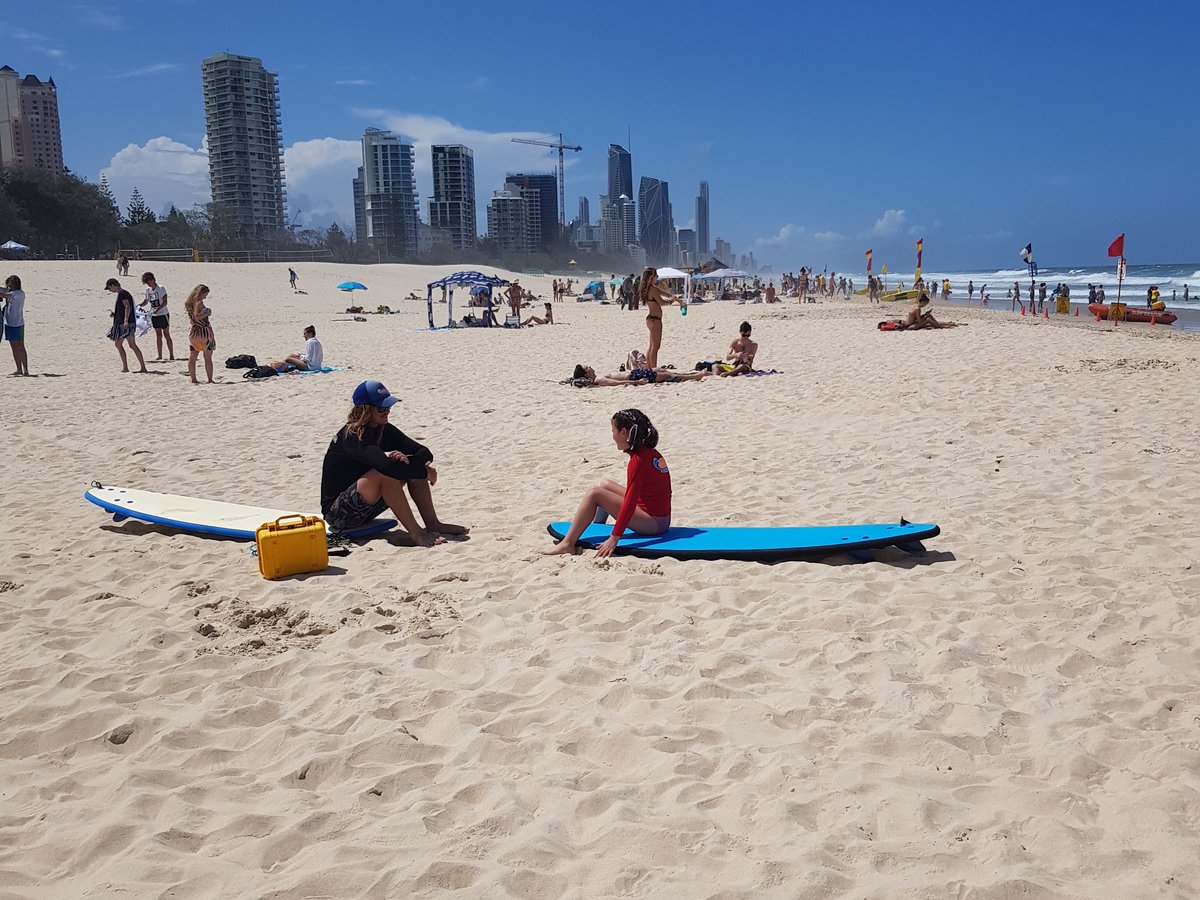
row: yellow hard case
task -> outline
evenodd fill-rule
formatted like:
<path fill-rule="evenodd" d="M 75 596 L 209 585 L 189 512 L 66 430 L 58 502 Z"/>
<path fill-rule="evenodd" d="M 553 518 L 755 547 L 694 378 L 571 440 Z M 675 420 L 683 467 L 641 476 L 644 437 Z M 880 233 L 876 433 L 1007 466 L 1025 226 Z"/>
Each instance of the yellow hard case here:
<path fill-rule="evenodd" d="M 313 516 L 289 515 L 259 526 L 255 534 L 260 572 L 265 579 L 273 580 L 297 574 L 311 573 L 321 571 L 328 567 L 328 549 L 325 524 L 321 518 Z"/>

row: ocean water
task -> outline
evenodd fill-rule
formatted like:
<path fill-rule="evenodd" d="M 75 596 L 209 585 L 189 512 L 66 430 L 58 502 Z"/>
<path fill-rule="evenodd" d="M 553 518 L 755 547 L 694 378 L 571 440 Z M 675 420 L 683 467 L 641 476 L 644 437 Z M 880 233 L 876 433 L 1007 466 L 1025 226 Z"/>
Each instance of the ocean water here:
<path fill-rule="evenodd" d="M 1200 263 L 1128 265 L 1121 292 L 1122 302 L 1144 306 L 1147 288 L 1157 284 L 1162 300 L 1169 306 L 1183 307 L 1183 290 L 1185 283 L 1191 289 L 1187 308 L 1200 309 Z M 1004 300 L 1006 292 L 1017 282 L 1021 285 L 1023 298 L 1027 298 L 1030 280 L 1028 267 L 1020 268 L 961 271 L 922 270 L 922 277 L 940 282 L 944 278 L 950 278 L 954 300 L 966 300 L 967 281 L 974 281 L 976 300 L 984 284 L 993 304 Z M 1053 295 L 1056 286 L 1061 282 L 1070 286 L 1071 301 L 1087 303 L 1088 284 L 1103 285 L 1107 301 L 1115 300 L 1117 296 L 1116 260 L 1110 266 L 1072 267 L 1039 267 L 1036 283 L 1046 282 L 1049 295 Z M 914 272 L 890 272 L 884 277 L 890 286 L 900 282 L 911 285 Z M 865 281 L 865 274 L 855 273 L 856 289 Z M 1173 301 L 1172 290 L 1177 292 Z"/>

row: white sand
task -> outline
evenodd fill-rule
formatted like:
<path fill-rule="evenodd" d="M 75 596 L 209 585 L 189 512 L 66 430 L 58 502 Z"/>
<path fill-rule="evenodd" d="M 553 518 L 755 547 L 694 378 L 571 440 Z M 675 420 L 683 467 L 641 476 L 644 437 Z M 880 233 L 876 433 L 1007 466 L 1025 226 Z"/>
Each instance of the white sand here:
<path fill-rule="evenodd" d="M 743 317 L 754 323 L 762 363 L 786 375 L 640 388 L 581 390 L 557 384 L 579 360 L 611 372 L 646 337 L 642 314 L 565 301 L 556 328 L 422 333 L 424 305 L 398 299 L 452 268 L 297 265 L 306 296 L 287 289 L 286 266 L 153 264 L 170 295 L 177 349 L 187 346 L 183 297 L 201 279 L 211 286 L 220 384 L 191 386 L 178 364 L 151 364 L 155 376 L 123 375 L 108 341 L 110 263 L 5 263 L 25 280 L 31 379 L 0 379 L 4 461 L 0 521 L 0 897 L 332 897 L 487 896 L 1088 898 L 1200 896 L 1200 700 L 1196 621 L 1200 591 L 1197 338 L 1168 328 L 1022 319 L 1005 312 L 940 309 L 971 327 L 928 334 L 882 334 L 874 324 L 892 310 L 852 303 L 695 306 L 685 320 L 668 308 L 662 361 L 684 367 L 723 351 Z M 262 505 L 317 507 L 321 459 L 358 381 L 375 376 L 404 399 L 392 422 L 433 448 L 442 478 L 434 491 L 444 518 L 473 525 L 471 540 L 425 551 L 375 539 L 320 576 L 270 583 L 261 579 L 247 545 L 110 520 L 80 497 L 91 480 Z M 546 521 L 567 517 L 591 482 L 624 474 L 606 420 L 628 404 L 643 408 L 658 425 L 674 478 L 676 523 L 829 524 L 907 519 L 942 525 L 924 557 L 885 550 L 875 562 L 732 563 L 544 558 Z M 271 358 L 299 349 L 306 323 L 317 325 L 329 363 L 352 371 L 248 383 L 220 366 L 236 352 Z M 340 323 L 347 277 L 371 287 L 355 301 L 403 309 L 403 315 Z M 123 745 L 107 738 L 125 724 L 133 731 Z M 549 295 L 549 279 L 521 278 Z"/>

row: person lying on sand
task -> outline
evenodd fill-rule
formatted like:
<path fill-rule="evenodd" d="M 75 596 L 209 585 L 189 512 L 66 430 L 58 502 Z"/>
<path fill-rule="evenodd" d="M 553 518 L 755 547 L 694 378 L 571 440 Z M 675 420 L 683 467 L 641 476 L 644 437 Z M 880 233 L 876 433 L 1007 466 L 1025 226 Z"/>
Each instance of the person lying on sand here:
<path fill-rule="evenodd" d="M 660 368 L 655 369 L 643 368 L 605 375 L 597 375 L 593 367 L 577 363 L 571 380 L 578 386 L 596 387 L 607 386 L 624 386 L 701 380 L 712 373 L 706 370 L 689 373 L 682 373 L 672 369 Z"/>
<path fill-rule="evenodd" d="M 428 547 L 445 542 L 445 535 L 461 535 L 470 532 L 468 527 L 441 522 L 435 509 L 431 491 L 438 478 L 431 451 L 405 435 L 388 422 L 391 407 L 399 401 L 379 381 L 365 381 L 355 388 L 347 421 L 330 443 L 324 458 L 321 485 L 322 513 L 331 530 L 337 532 L 358 528 L 375 519 L 389 508 L 417 546 Z M 405 495 L 406 487 L 425 524 L 425 529 L 418 525 Z"/>
<path fill-rule="evenodd" d="M 940 329 L 957 327 L 960 323 L 952 322 L 939 322 L 928 309 L 929 299 L 928 295 L 922 294 L 903 322 L 905 330 Z"/>

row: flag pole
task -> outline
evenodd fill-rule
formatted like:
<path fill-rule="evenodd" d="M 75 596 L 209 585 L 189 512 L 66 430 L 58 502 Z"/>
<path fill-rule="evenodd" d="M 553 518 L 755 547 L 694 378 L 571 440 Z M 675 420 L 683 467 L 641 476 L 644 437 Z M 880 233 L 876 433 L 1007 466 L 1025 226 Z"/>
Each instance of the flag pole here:
<path fill-rule="evenodd" d="M 1119 260 L 1118 269 L 1118 288 L 1117 303 L 1121 303 L 1121 295 L 1123 278 L 1125 273 L 1126 263 L 1125 257 L 1122 255 Z"/>

